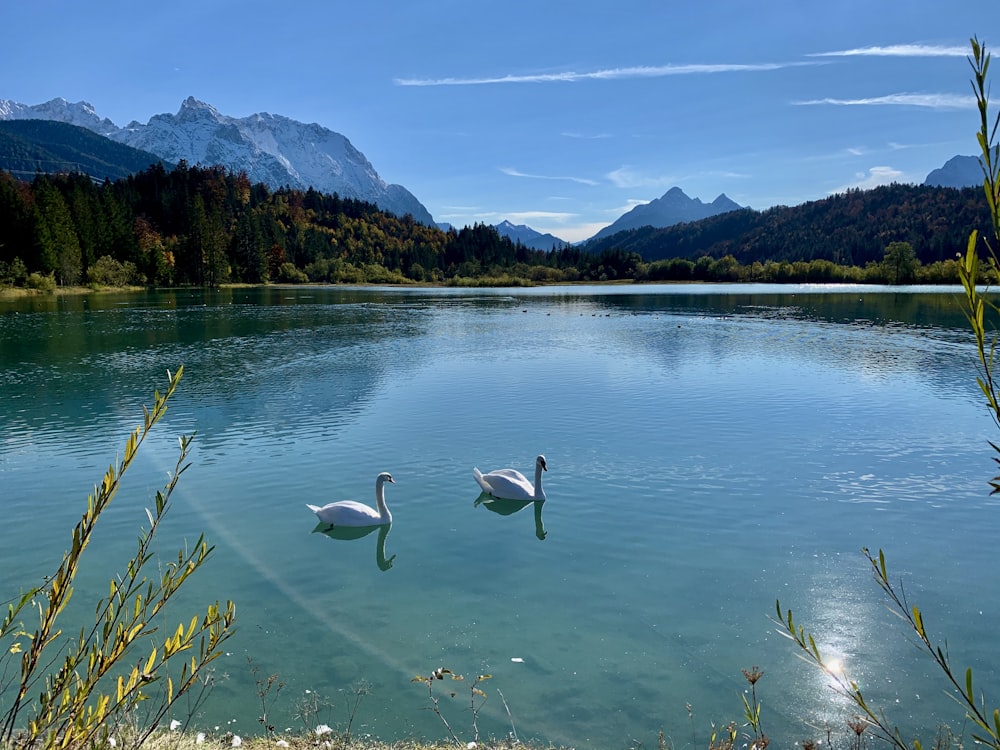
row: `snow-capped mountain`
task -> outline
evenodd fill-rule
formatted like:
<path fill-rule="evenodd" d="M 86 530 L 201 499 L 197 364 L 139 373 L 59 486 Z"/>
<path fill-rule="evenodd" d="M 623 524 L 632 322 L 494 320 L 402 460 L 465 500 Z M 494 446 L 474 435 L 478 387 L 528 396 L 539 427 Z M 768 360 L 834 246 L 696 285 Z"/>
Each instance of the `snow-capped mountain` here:
<path fill-rule="evenodd" d="M 263 182 L 273 189 L 287 186 L 303 190 L 311 187 L 321 192 L 367 201 L 398 215 L 411 214 L 418 222 L 433 225 L 433 218 L 424 206 L 403 186 L 386 183 L 363 154 L 344 136 L 317 124 L 305 124 L 282 116 L 260 113 L 243 118 L 233 118 L 220 113 L 210 105 L 190 97 L 182 103 L 177 115 L 165 114 L 155 115 L 144 125 L 134 120 L 122 129 L 106 118 L 100 118 L 88 102 L 69 103 L 62 98 L 31 106 L 0 99 L 0 119 L 38 119 L 55 120 L 85 127 L 118 142 L 153 153 L 168 162 L 186 161 L 190 164 L 208 166 L 220 165 L 233 172 L 245 171 L 252 182 Z"/>
<path fill-rule="evenodd" d="M 0 120 L 19 120 L 32 119 L 57 121 L 79 126 L 108 137 L 110 133 L 119 129 L 110 119 L 99 117 L 91 104 L 83 101 L 72 105 L 64 99 L 58 98 L 42 104 L 29 106 L 0 98 Z"/>
<path fill-rule="evenodd" d="M 644 226 L 651 226 L 661 228 L 684 222 L 690 222 L 742 208 L 724 194 L 720 194 L 713 202 L 706 204 L 699 199 L 691 199 L 678 187 L 673 187 L 664 195 L 645 204 L 638 205 L 601 230 L 587 241 L 591 241 L 612 235 L 619 232 Z"/>
<path fill-rule="evenodd" d="M 554 248 L 562 248 L 571 244 L 549 233 L 541 233 L 525 225 L 516 225 L 507 220 L 505 220 L 494 226 L 500 236 L 506 237 L 515 242 L 519 241 L 527 247 L 548 252 Z"/>

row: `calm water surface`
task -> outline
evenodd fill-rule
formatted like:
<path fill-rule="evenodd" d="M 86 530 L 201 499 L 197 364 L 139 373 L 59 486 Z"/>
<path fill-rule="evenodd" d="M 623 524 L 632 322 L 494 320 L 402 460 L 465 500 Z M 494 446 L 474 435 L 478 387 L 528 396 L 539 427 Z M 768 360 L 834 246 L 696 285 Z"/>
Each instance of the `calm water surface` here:
<path fill-rule="evenodd" d="M 152 499 L 176 461 L 176 437 L 196 432 L 191 467 L 183 477 L 160 545 L 165 560 L 204 531 L 216 550 L 170 618 L 185 621 L 204 600 L 234 599 L 240 627 L 216 673 L 217 685 L 194 723 L 256 734 L 260 704 L 253 678 L 278 673 L 285 682 L 270 711 L 279 728 L 301 728 L 303 700 L 327 706 L 305 720 L 344 726 L 354 686 L 369 685 L 351 730 L 391 738 L 446 736 L 415 676 L 443 666 L 467 675 L 491 673 L 479 730 L 582 747 L 654 747 L 661 727 L 677 748 L 707 745 L 710 724 L 742 718 L 743 669 L 760 665 L 764 728 L 782 746 L 842 729 L 852 712 L 769 621 L 777 598 L 907 734 L 929 734 L 942 720 L 960 728 L 961 714 L 883 603 L 859 550 L 884 548 L 891 567 L 959 667 L 975 666 L 978 684 L 996 697 L 997 507 L 986 482 L 997 472 L 987 441 L 998 437 L 976 387 L 974 351 L 955 289 L 664 286 L 547 288 L 526 290 L 262 289 L 41 298 L 0 303 L 0 568 L 7 597 L 54 568 L 93 488 L 171 369 L 186 368 L 179 391 L 101 527 L 79 581 L 74 617 L 84 616 L 106 589 L 111 566 L 127 561 Z M 383 470 L 394 474 L 386 494 L 394 519 L 389 533 L 342 541 L 318 533 L 306 505 L 353 498 L 373 504 L 375 476 Z M 481 505 L 471 471 L 513 466 L 529 475 L 538 452 L 547 456 L 546 503 L 504 515 Z M 456 732 L 472 737 L 466 683 L 441 705 Z"/>

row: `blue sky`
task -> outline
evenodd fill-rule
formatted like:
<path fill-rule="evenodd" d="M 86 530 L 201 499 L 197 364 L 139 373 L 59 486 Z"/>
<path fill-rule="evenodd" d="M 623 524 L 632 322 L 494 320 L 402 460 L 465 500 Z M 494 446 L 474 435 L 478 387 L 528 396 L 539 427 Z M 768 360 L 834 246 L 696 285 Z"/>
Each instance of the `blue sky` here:
<path fill-rule="evenodd" d="M 405 185 L 438 220 L 458 225 L 508 220 L 573 241 L 585 239 L 635 205 L 655 199 L 674 186 L 708 203 L 722 193 L 744 206 L 794 205 L 848 189 L 892 182 L 919 182 L 953 155 L 975 153 L 978 119 L 969 82 L 969 38 L 975 35 L 993 51 L 991 35 L 1000 27 L 1000 4 L 995 0 L 840 0 L 824 3 L 807 0 L 620 0 L 604 2 L 438 0 L 397 2 L 175 0 L 169 3 L 105 2 L 85 3 L 36 0 L 5 5 L 0 97 L 32 106 L 56 97 L 88 102 L 118 125 L 177 110 L 190 95 L 235 118 L 263 111 L 321 124 L 348 137 L 386 181 Z"/>

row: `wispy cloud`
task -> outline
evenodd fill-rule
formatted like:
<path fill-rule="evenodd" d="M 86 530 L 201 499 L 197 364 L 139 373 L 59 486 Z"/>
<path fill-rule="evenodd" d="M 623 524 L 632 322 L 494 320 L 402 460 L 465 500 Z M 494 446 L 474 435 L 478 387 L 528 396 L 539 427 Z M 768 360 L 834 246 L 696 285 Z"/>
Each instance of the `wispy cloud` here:
<path fill-rule="evenodd" d="M 568 181 L 591 186 L 598 185 L 597 181 L 591 179 L 569 176 L 553 176 L 525 173 L 513 168 L 505 167 L 501 167 L 500 171 L 510 176 L 514 177 L 541 180 L 562 181 Z"/>
<path fill-rule="evenodd" d="M 508 219 L 516 223 L 521 222 L 526 223 L 530 222 L 533 226 L 539 222 L 554 222 L 561 225 L 577 218 L 578 214 L 567 212 L 531 211 L 523 211 L 506 214 Z"/>
<path fill-rule="evenodd" d="M 610 172 L 606 175 L 608 179 L 616 188 L 658 188 L 670 186 L 677 181 L 676 176 L 672 175 L 651 176 L 642 174 L 626 166 Z"/>
<path fill-rule="evenodd" d="M 399 86 L 458 86 L 535 83 L 573 83 L 583 81 L 667 77 L 665 76 L 771 71 L 791 67 L 819 64 L 814 62 L 793 62 L 787 63 L 731 64 L 698 64 L 622 67 L 580 72 L 572 71 L 460 78 L 456 77 L 436 78 L 395 78 L 394 83 Z"/>
<path fill-rule="evenodd" d="M 966 46 L 948 46 L 913 44 L 898 44 L 900 45 L 874 46 L 837 51 L 810 54 L 809 57 L 849 57 L 860 56 L 883 57 L 964 57 L 970 55 L 970 48 Z"/>
<path fill-rule="evenodd" d="M 608 133 L 598 133 L 590 135 L 577 132 L 562 132 L 561 136 L 569 138 L 577 139 L 594 140 L 611 138 L 613 136 Z"/>
<path fill-rule="evenodd" d="M 868 106 L 905 106 L 938 109 L 967 109 L 976 107 L 975 97 L 955 94 L 927 93 L 923 94 L 913 93 L 896 93 L 882 96 L 851 99 L 827 98 L 797 101 L 792 103 L 796 105 Z"/>
<path fill-rule="evenodd" d="M 867 173 L 858 173 L 854 182 L 831 191 L 831 194 L 843 193 L 850 189 L 870 189 L 895 182 L 907 182 L 908 180 L 905 174 L 899 170 L 888 166 L 876 166 L 870 168 Z"/>
<path fill-rule="evenodd" d="M 449 215 L 463 215 L 478 212 L 482 210 L 482 207 L 478 206 L 445 205 L 441 207 L 446 211 L 453 212 Z"/>

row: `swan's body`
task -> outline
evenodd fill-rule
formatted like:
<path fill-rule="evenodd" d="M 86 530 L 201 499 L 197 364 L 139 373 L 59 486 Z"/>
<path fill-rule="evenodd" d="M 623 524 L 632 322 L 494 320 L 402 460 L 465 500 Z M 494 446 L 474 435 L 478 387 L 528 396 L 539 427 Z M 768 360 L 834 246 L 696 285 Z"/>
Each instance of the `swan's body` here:
<path fill-rule="evenodd" d="M 333 527 L 356 527 L 377 526 L 391 524 L 392 516 L 386 505 L 384 497 L 384 486 L 385 482 L 394 483 L 392 476 L 387 471 L 378 475 L 376 482 L 376 509 L 359 502 L 350 500 L 331 503 L 321 507 L 307 504 L 308 508 L 314 512 L 320 521 Z"/>
<path fill-rule="evenodd" d="M 542 454 L 536 458 L 535 466 L 534 483 L 530 482 L 525 476 L 515 469 L 500 469 L 484 474 L 477 468 L 473 468 L 473 476 L 483 491 L 495 498 L 513 500 L 545 500 L 545 494 L 542 487 L 542 472 L 547 471 L 546 460 Z"/>

